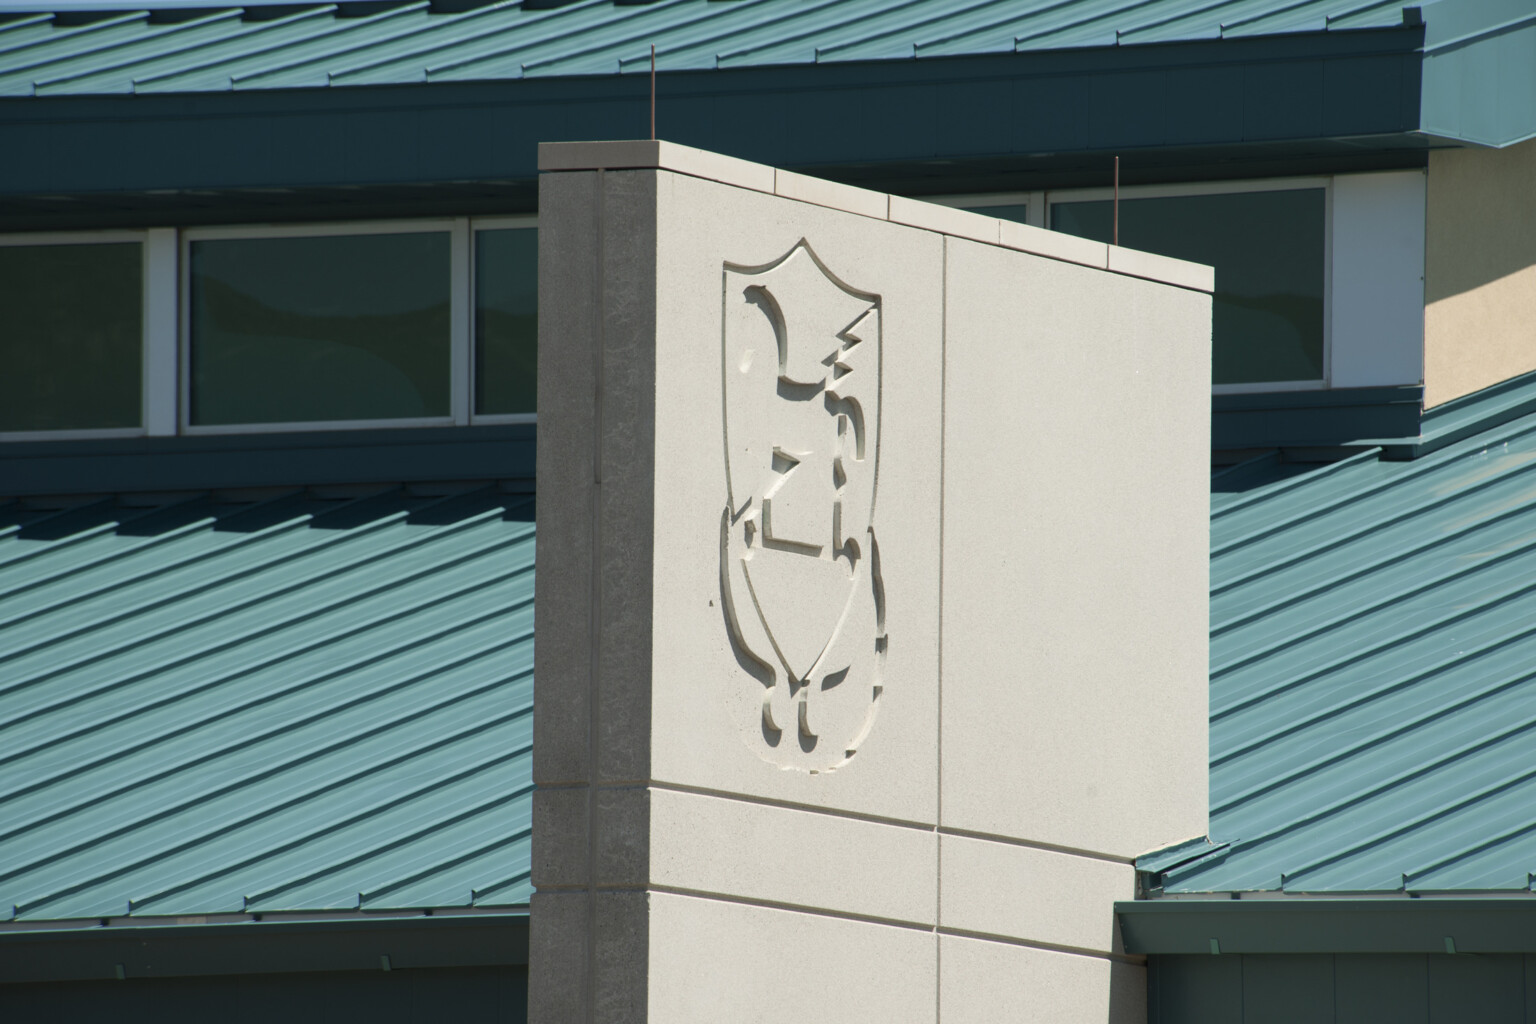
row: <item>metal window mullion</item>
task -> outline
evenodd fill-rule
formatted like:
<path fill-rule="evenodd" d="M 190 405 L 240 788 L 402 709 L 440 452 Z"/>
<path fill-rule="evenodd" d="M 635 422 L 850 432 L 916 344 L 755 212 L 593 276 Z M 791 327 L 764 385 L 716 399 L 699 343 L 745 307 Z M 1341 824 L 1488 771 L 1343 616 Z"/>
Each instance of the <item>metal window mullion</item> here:
<path fill-rule="evenodd" d="M 1331 387 L 1333 379 L 1334 308 L 1334 269 L 1335 265 L 1334 210 L 1334 196 L 1333 179 L 1329 178 L 1324 188 L 1324 256 L 1323 279 L 1323 356 L 1322 379 L 1326 387 Z"/>
<path fill-rule="evenodd" d="M 179 431 L 188 433 L 191 426 L 191 401 L 190 396 L 192 372 L 191 351 L 191 247 L 194 243 L 183 231 L 177 241 L 176 290 L 176 351 L 178 372 L 176 376 L 176 420 Z"/>
<path fill-rule="evenodd" d="M 480 230 L 499 230 L 516 228 L 537 230 L 538 216 L 522 214 L 474 218 L 470 223 L 469 304 L 470 341 L 468 362 L 471 402 L 475 393 L 475 375 L 478 369 L 473 335 L 477 304 L 475 287 L 477 251 L 474 246 L 474 237 Z M 536 423 L 536 413 L 490 414 L 481 414 L 471 407 L 470 423 L 490 425 Z"/>
<path fill-rule="evenodd" d="M 472 264 L 471 255 L 472 235 L 467 217 L 454 220 L 451 230 L 450 281 L 450 346 L 451 392 L 450 411 L 454 425 L 468 425 L 471 417 L 472 389 Z"/>
<path fill-rule="evenodd" d="M 1047 193 L 1043 191 L 1029 192 L 1026 202 L 1026 215 L 1028 224 L 1035 227 L 1047 228 L 1046 204 L 1047 200 Z"/>
<path fill-rule="evenodd" d="M 175 228 L 156 228 L 147 230 L 143 248 L 144 271 L 142 347 L 143 371 L 141 423 L 149 436 L 170 436 L 177 433 L 178 377 L 178 240 Z"/>

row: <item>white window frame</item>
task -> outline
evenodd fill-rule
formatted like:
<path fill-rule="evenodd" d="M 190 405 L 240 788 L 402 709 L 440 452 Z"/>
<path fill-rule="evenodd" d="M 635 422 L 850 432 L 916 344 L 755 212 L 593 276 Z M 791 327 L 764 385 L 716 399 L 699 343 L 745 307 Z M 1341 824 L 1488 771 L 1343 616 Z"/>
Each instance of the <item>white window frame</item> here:
<path fill-rule="evenodd" d="M 152 302 L 151 283 L 163 278 L 163 270 L 153 258 L 152 240 L 163 241 L 163 236 L 156 239 L 153 232 L 144 230 L 106 230 L 108 231 L 28 233 L 0 235 L 0 247 L 107 244 L 137 242 L 141 245 L 141 368 L 140 425 L 136 427 L 15 431 L 0 431 L 0 442 L 101 439 L 139 437 L 150 433 L 151 378 L 164 357 L 152 343 L 152 339 L 164 331 L 160 320 L 163 309 Z"/>
<path fill-rule="evenodd" d="M 311 432 L 338 430 L 537 423 L 537 413 L 481 414 L 475 413 L 475 232 L 483 230 L 538 229 L 537 213 L 483 217 L 421 218 L 292 224 L 237 224 L 182 229 L 166 228 L 0 234 L 0 246 L 71 245 L 130 242 L 141 243 L 142 293 L 140 423 L 138 427 L 0 432 L 0 441 L 77 440 L 157 436 Z M 201 425 L 190 424 L 191 391 L 190 246 L 199 241 L 251 238 L 326 237 L 447 231 L 450 236 L 450 415 L 436 417 Z"/>
<path fill-rule="evenodd" d="M 1122 186 L 1119 191 L 1121 200 L 1204 195 L 1236 194 L 1253 192 L 1322 189 L 1324 193 L 1323 314 L 1323 374 L 1320 379 L 1226 384 L 1212 384 L 1213 395 L 1323 390 L 1331 388 L 1333 348 L 1333 176 L 1307 176 L 1299 177 L 1127 186 Z M 1045 223 L 1038 226 L 1049 226 L 1049 208 L 1057 202 L 1100 201 L 1114 199 L 1114 187 L 1049 191 L 1044 194 L 1042 211 Z M 981 205 L 968 197 L 972 205 Z"/>
<path fill-rule="evenodd" d="M 477 298 L 475 294 L 476 271 L 474 235 L 482 230 L 537 229 L 538 223 L 537 214 L 472 218 L 469 225 L 468 252 L 466 267 L 467 287 L 464 292 L 467 308 L 466 315 L 469 328 L 467 359 L 467 405 L 470 425 L 529 424 L 536 422 L 537 413 L 479 414 L 474 409 L 478 360 L 474 351 L 475 327 L 474 319 L 477 306 Z"/>
<path fill-rule="evenodd" d="M 388 221 L 382 220 L 304 224 L 216 226 L 182 230 L 179 251 L 179 349 L 178 426 L 183 435 L 283 433 L 463 425 L 468 422 L 466 383 L 458 371 L 467 349 L 469 327 L 459 295 L 466 290 L 469 269 L 467 263 L 467 218 L 437 218 Z M 195 242 L 240 239 L 327 237 L 343 237 L 407 233 L 447 233 L 450 241 L 450 336 L 449 340 L 450 410 L 447 416 L 345 420 L 288 421 L 241 424 L 194 425 L 190 422 L 191 394 L 190 352 L 191 348 L 191 247 Z"/>
<path fill-rule="evenodd" d="M 1017 205 L 1026 205 L 1026 223 L 1035 227 L 1046 228 L 1046 211 L 1049 193 L 1045 191 L 1024 191 L 1020 192 L 1003 192 L 927 197 L 924 201 L 940 205 L 958 208 Z"/>

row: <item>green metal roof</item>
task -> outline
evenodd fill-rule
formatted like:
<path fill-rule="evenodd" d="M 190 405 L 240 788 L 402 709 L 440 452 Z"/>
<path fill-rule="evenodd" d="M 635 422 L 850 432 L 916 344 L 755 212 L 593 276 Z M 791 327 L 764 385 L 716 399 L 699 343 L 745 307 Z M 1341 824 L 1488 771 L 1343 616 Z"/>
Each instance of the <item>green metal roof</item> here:
<path fill-rule="evenodd" d="M 528 902 L 534 540 L 531 499 L 486 488 L 433 497 L 403 488 L 350 499 L 297 491 L 250 501 L 202 495 L 146 504 L 114 498 L 45 513 L 18 503 L 0 506 L 0 920 L 514 905 Z"/>
<path fill-rule="evenodd" d="M 438 11 L 426 0 L 383 5 L 324 4 L 263 8 L 118 10 L 82 25 L 47 12 L 21 17 L 0 27 L 0 95 L 186 92 L 460 81 L 649 72 L 650 44 L 655 44 L 659 70 L 670 71 L 937 57 L 1388 27 L 1405 23 L 1402 3 L 1356 0 L 923 0 L 664 0 L 642 5 L 617 5 L 611 0 L 580 0 L 555 7 L 506 1 L 459 12 Z"/>
<path fill-rule="evenodd" d="M 1274 454 L 1213 477 L 1211 583 L 1210 830 L 1218 845 L 1192 844 L 1142 859 L 1143 869 L 1164 872 L 1164 892 L 1279 890 L 1294 892 L 1528 891 L 1536 871 L 1536 417 L 1536 374 L 1442 407 L 1425 418 L 1425 436 L 1446 445 L 1411 461 L 1388 461 L 1375 449 L 1327 466 L 1287 464 Z"/>

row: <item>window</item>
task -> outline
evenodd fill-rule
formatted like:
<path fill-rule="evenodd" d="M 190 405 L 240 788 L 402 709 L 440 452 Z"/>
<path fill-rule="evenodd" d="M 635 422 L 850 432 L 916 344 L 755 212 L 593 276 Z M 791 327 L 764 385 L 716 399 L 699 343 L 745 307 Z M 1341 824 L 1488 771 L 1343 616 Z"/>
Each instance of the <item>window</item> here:
<path fill-rule="evenodd" d="M 450 232 L 445 229 L 364 234 L 195 235 L 188 241 L 187 424 L 192 427 L 370 421 L 451 422 Z"/>
<path fill-rule="evenodd" d="M 1418 171 L 1253 181 L 1121 187 L 1119 244 L 1214 266 L 1212 381 L 1216 392 L 1270 391 L 1407 384 L 1420 380 L 1420 335 L 1413 325 L 1421 317 L 1422 175 Z M 1114 235 L 1112 188 L 954 196 L 934 201 L 1110 243 Z M 1350 267 L 1363 263 L 1373 269 L 1365 282 Z M 1418 239 L 1417 247 L 1392 241 L 1404 232 Z"/>
<path fill-rule="evenodd" d="M 983 215 L 1044 228 L 1047 193 L 1041 191 L 980 194 L 942 197 L 925 197 L 925 201 L 963 209 Z"/>
<path fill-rule="evenodd" d="M 523 228 L 492 228 L 475 232 L 474 311 L 474 406 L 477 416 L 532 414 L 536 409 L 537 359 L 537 232 Z"/>
<path fill-rule="evenodd" d="M 0 440 L 529 422 L 536 412 L 537 234 L 534 216 L 289 226 L 239 227 L 0 237 L 0 407 Z"/>
<path fill-rule="evenodd" d="M 1119 244 L 1216 267 L 1212 333 L 1214 385 L 1320 386 L 1326 379 L 1327 192 L 1320 182 L 1312 187 L 1276 187 L 1214 192 L 1189 189 L 1122 189 L 1120 203 Z M 1049 218 L 1052 229 L 1109 243 L 1113 236 L 1113 198 L 1059 193 L 1050 197 Z"/>
<path fill-rule="evenodd" d="M 143 399 L 144 263 L 142 233 L 120 233 L 82 240 L 80 236 L 44 236 L 0 241 L 0 366 L 0 436 L 37 431 L 116 434 L 141 432 Z"/>

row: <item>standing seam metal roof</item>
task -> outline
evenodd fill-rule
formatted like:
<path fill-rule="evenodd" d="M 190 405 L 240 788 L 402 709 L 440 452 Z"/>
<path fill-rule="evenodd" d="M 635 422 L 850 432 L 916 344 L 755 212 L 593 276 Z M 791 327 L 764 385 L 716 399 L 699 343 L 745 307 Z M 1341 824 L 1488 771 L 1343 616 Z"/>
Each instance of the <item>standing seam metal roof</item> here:
<path fill-rule="evenodd" d="M 83 24 L 51 13 L 25 14 L 0 24 L 0 96 L 190 92 L 503 79 L 647 72 L 653 42 L 660 71 L 939 57 L 1389 27 L 1405 23 L 1401 0 L 901 0 L 664 0 L 642 5 L 616 5 L 610 0 L 582 0 L 550 9 L 509 1 L 457 12 L 437 11 L 425 0 L 377 9 L 377 5 L 120 10 Z"/>
<path fill-rule="evenodd" d="M 0 505 L 0 921 L 311 910 L 525 905 L 528 895 L 531 771 L 533 531 L 531 499 L 486 489 L 434 497 L 400 490 L 343 500 L 299 491 L 260 501 L 226 501 L 207 495 L 141 507 L 115 498 L 48 514 Z"/>
<path fill-rule="evenodd" d="M 1175 850 L 1143 859 L 1142 868 L 1164 871 L 1164 891 L 1410 892 L 1531 890 L 1536 869 L 1536 415 L 1527 414 L 1410 462 L 1384 461 L 1375 449 L 1324 467 L 1286 465 L 1275 455 L 1215 475 L 1212 506 L 1210 766 L 1211 836 L 1223 846 Z M 1509 402 L 1509 386 L 1436 410 L 1451 419 Z M 1535 379 L 1516 386 L 1536 393 Z"/>

